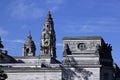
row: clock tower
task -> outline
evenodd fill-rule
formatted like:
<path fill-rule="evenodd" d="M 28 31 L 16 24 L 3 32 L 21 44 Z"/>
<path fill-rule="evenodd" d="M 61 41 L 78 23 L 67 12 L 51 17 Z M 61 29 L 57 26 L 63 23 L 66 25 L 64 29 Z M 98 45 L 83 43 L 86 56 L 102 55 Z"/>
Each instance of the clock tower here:
<path fill-rule="evenodd" d="M 52 18 L 51 15 L 50 10 L 47 15 L 47 17 L 45 21 L 42 33 L 41 37 L 41 41 L 40 46 L 41 47 L 40 54 L 40 58 L 44 59 L 47 60 L 45 59 L 50 59 L 50 61 L 52 57 L 52 59 L 56 59 L 56 39 L 54 27 L 54 23 Z"/>

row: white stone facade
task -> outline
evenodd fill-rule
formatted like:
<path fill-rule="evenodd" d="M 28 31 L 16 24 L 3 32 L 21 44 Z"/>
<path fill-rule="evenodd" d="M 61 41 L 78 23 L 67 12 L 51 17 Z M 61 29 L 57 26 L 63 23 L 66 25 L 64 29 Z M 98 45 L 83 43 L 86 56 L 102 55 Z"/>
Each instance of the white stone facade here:
<path fill-rule="evenodd" d="M 66 75 L 64 74 L 63 76 L 65 80 L 100 80 L 100 68 L 66 68 L 65 72 L 64 73 L 68 74 Z"/>
<path fill-rule="evenodd" d="M 60 71 L 53 72 L 55 71 L 51 72 L 50 70 L 48 71 L 44 70 L 41 72 L 36 72 L 38 71 L 34 72 L 22 72 L 16 73 L 18 72 L 14 73 L 7 73 L 8 77 L 8 79 L 6 80 L 63 80 L 61 78 L 62 74 L 61 76 L 61 71 L 59 72 Z"/>

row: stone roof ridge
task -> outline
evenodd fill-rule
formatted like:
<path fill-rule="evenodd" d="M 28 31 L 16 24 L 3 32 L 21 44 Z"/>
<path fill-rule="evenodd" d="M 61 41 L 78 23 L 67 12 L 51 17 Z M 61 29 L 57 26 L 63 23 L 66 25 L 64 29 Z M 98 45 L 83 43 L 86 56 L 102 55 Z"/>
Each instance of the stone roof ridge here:
<path fill-rule="evenodd" d="M 100 36 L 73 36 L 75 37 L 71 36 L 66 36 L 68 37 L 63 37 L 63 40 L 101 40 L 104 39 Z"/>

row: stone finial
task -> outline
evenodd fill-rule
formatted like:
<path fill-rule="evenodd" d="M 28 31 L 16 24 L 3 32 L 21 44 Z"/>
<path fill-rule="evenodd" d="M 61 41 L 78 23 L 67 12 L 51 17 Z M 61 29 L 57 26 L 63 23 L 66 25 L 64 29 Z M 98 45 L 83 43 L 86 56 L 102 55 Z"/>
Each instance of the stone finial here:
<path fill-rule="evenodd" d="M 1 40 L 1 35 L 0 37 L 0 48 L 4 48 L 4 47 Z"/>

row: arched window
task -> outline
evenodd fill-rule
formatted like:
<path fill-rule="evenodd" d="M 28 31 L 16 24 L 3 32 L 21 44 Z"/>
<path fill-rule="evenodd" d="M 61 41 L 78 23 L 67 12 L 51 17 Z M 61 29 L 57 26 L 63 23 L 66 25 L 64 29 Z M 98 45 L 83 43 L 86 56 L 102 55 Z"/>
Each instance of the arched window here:
<path fill-rule="evenodd" d="M 27 48 L 26 51 L 26 53 L 29 53 L 29 48 Z"/>

